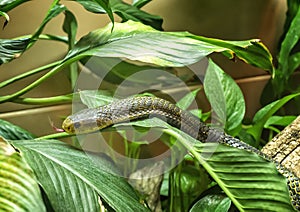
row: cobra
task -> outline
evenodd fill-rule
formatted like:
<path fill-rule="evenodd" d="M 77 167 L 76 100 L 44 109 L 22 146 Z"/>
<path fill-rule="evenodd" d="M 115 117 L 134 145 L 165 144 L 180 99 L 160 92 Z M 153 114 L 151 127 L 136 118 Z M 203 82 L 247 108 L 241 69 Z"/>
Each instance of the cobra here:
<path fill-rule="evenodd" d="M 300 212 L 300 191 L 299 178 L 289 170 L 279 163 L 275 161 L 270 157 L 257 149 L 237 139 L 203 123 L 198 118 L 187 111 L 183 110 L 166 100 L 154 97 L 139 96 L 141 97 L 134 97 L 118 100 L 110 104 L 95 108 L 82 110 L 66 118 L 63 123 L 62 128 L 68 133 L 87 133 L 96 131 L 110 126 L 114 124 L 139 119 L 144 119 L 150 117 L 157 117 L 162 119 L 171 125 L 179 129 L 202 142 L 216 142 L 255 153 L 267 160 L 274 162 L 278 171 L 287 179 L 291 201 L 295 208 Z"/>

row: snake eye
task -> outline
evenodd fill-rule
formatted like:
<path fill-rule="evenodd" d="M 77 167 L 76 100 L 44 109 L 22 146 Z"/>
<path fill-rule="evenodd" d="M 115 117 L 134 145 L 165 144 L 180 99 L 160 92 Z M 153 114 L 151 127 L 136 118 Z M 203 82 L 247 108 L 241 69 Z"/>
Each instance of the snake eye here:
<path fill-rule="evenodd" d="M 82 125 L 78 122 L 77 122 L 75 123 L 74 124 L 74 128 L 77 129 Z"/>

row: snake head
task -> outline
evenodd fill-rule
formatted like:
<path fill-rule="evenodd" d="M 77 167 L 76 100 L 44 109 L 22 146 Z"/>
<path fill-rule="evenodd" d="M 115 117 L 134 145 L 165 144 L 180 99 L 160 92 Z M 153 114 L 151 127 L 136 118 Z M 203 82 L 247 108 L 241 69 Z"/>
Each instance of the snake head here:
<path fill-rule="evenodd" d="M 68 133 L 72 134 L 75 133 L 73 121 L 69 118 L 69 117 L 65 119 L 62 125 L 63 130 Z"/>
<path fill-rule="evenodd" d="M 104 128 L 112 124 L 111 118 L 107 110 L 102 111 L 101 108 L 94 108 L 92 109 L 87 109 L 79 111 L 79 112 L 69 116 L 65 119 L 62 125 L 62 127 L 65 131 L 66 132 L 72 134 L 80 134 L 94 132 Z M 105 115 L 104 113 L 106 111 Z"/>

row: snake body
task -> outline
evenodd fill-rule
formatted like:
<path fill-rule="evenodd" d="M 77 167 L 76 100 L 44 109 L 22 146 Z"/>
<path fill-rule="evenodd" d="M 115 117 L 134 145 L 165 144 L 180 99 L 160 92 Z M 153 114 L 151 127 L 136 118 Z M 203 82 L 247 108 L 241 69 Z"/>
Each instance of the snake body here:
<path fill-rule="evenodd" d="M 269 156 L 263 153 L 257 149 L 243 142 L 238 139 L 224 133 L 217 129 L 208 126 L 189 112 L 181 109 L 168 101 L 157 97 L 151 97 L 142 96 L 138 97 L 133 97 L 119 100 L 97 108 L 87 109 L 78 112 L 66 118 L 62 126 L 65 131 L 69 133 L 84 133 L 93 132 L 110 126 L 114 124 L 139 119 L 144 119 L 150 117 L 157 117 L 162 119 L 171 125 L 179 129 L 202 142 L 216 142 L 255 153 L 266 159 L 275 163 L 278 171 L 287 178 L 291 201 L 295 208 L 300 212 L 300 179 L 289 170 L 279 163 L 275 161 Z"/>

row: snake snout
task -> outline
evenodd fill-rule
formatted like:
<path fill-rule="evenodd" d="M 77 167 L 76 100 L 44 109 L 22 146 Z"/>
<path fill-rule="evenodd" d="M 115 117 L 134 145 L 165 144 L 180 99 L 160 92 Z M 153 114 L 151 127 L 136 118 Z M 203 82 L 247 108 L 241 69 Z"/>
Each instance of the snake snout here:
<path fill-rule="evenodd" d="M 74 133 L 74 126 L 72 120 L 68 118 L 66 118 L 63 123 L 62 126 L 63 130 L 68 133 Z"/>

